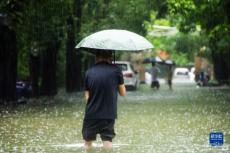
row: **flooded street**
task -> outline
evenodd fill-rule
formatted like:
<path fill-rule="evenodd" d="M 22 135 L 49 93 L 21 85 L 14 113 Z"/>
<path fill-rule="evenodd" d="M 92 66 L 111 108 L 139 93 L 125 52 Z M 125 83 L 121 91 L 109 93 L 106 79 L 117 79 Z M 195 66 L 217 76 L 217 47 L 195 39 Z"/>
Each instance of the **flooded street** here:
<path fill-rule="evenodd" d="M 137 91 L 129 91 L 125 97 L 119 97 L 118 108 L 118 118 L 115 125 L 116 135 L 114 142 L 114 147 L 112 151 L 106 151 L 101 148 L 101 143 L 99 135 L 94 149 L 88 151 L 83 148 L 83 142 L 81 132 L 83 116 L 85 105 L 82 93 L 72 94 L 66 94 L 62 92 L 52 99 L 45 98 L 29 100 L 27 104 L 23 104 L 16 106 L 1 107 L 0 112 L 0 153 L 11 152 L 50 152 L 54 153 L 67 152 L 87 152 L 98 153 L 103 152 L 136 153 L 169 153 L 173 152 L 194 153 L 200 152 L 205 153 L 214 153 L 218 152 L 225 153 L 230 152 L 230 89 L 226 87 L 210 87 L 198 88 L 193 84 L 178 84 L 173 86 L 173 91 L 170 91 L 166 85 L 162 85 L 159 91 L 153 90 L 147 85 L 141 85 Z M 214 147 L 209 145 L 209 136 L 210 132 L 223 132 L 224 136 L 224 146 Z"/>

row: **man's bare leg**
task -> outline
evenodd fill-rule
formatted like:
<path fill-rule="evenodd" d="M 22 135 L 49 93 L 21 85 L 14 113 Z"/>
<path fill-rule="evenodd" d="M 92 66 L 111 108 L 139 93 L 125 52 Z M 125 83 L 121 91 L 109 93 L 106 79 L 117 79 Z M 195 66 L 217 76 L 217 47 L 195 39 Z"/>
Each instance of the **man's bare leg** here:
<path fill-rule="evenodd" d="M 92 146 L 92 141 L 85 141 L 85 144 L 84 145 L 86 149 L 90 149 L 94 146 Z"/>
<path fill-rule="evenodd" d="M 103 147 L 106 149 L 112 149 L 112 142 L 110 141 L 103 141 Z"/>

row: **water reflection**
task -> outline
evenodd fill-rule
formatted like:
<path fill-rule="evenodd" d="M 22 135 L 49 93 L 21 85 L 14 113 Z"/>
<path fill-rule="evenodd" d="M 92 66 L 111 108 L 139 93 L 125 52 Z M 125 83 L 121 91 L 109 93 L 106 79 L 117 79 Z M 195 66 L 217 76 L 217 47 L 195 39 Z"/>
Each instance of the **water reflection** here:
<path fill-rule="evenodd" d="M 83 143 L 81 133 L 82 121 L 85 104 L 81 93 L 68 95 L 64 93 L 61 93 L 52 99 L 42 98 L 38 100 L 34 99 L 30 100 L 27 105 L 20 105 L 16 107 L 1 107 L 0 112 L 0 153 L 11 152 L 83 152 L 81 153 L 90 152 L 96 153 L 103 152 L 137 153 L 172 152 L 229 152 L 230 136 L 230 120 L 229 116 L 230 110 L 230 97 L 228 88 L 219 89 L 217 88 L 196 88 L 190 85 L 180 86 L 175 86 L 173 92 L 169 91 L 166 87 L 162 86 L 161 91 L 153 91 L 147 86 L 142 86 L 138 91 L 132 92 L 128 92 L 127 96 L 123 98 L 119 97 L 118 115 L 118 119 L 115 127 L 117 135 L 114 141 L 114 147 L 112 151 L 108 151 L 101 148 L 101 143 L 99 139 L 95 144 L 97 146 L 92 150 L 88 151 L 83 148 Z M 220 147 L 213 147 L 209 146 L 209 133 L 214 131 L 222 131 L 224 134 L 224 146 Z"/>

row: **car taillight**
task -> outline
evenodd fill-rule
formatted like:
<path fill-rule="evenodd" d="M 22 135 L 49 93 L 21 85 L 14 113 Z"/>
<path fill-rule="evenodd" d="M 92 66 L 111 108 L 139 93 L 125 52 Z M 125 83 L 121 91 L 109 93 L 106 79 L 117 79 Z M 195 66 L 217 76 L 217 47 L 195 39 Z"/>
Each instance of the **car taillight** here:
<path fill-rule="evenodd" d="M 133 74 L 132 73 L 126 73 L 122 75 L 125 77 L 131 77 L 129 78 L 133 77 Z"/>

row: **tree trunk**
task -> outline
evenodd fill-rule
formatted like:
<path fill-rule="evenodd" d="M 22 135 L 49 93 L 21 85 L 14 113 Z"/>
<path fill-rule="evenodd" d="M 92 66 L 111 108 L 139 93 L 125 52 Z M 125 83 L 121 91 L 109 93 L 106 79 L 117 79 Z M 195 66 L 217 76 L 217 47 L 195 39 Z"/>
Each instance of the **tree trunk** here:
<path fill-rule="evenodd" d="M 11 30 L 6 26 L 4 25 L 0 25 L 0 72 L 1 73 L 0 78 L 0 103 L 7 103 L 11 101 L 15 101 L 16 99 L 16 82 L 17 62 L 17 47 L 16 35 L 15 31 Z"/>
<path fill-rule="evenodd" d="M 48 45 L 47 49 L 43 52 L 42 57 L 42 64 L 41 85 L 41 89 L 40 91 L 42 96 L 53 96 L 56 94 L 57 94 L 56 74 L 57 60 L 57 53 L 60 46 L 60 44 L 59 42 L 54 40 Z"/>
<path fill-rule="evenodd" d="M 30 69 L 30 77 L 32 85 L 32 96 L 34 97 L 38 97 L 39 95 L 39 85 L 40 69 L 40 55 L 36 55 L 30 54 L 30 65 L 29 63 Z"/>
<path fill-rule="evenodd" d="M 83 82 L 82 75 L 82 67 L 81 58 L 82 56 L 80 51 L 74 49 L 76 44 L 75 41 L 79 42 L 80 40 L 80 35 L 79 35 L 81 27 L 81 14 L 82 0 L 75 0 L 75 2 L 74 13 L 73 13 L 76 18 L 76 30 L 75 27 L 74 21 L 72 16 L 69 17 L 67 21 L 68 30 L 67 34 L 68 36 L 67 43 L 66 62 L 66 91 L 68 92 L 81 91 L 82 89 L 82 80 Z M 75 33 L 77 34 L 77 38 L 75 40 Z"/>
<path fill-rule="evenodd" d="M 228 71 L 229 67 L 225 59 L 229 56 L 224 55 L 223 51 L 219 51 L 217 46 L 216 44 L 217 40 L 213 39 L 210 42 L 212 57 L 214 68 L 214 72 L 215 78 L 218 82 L 220 84 L 228 83 L 230 75 L 230 72 Z"/>
<path fill-rule="evenodd" d="M 109 5 L 111 0 L 104 0 L 103 4 L 104 3 L 103 9 L 102 7 L 103 11 L 102 9 L 102 17 L 105 18 L 106 18 L 107 14 L 108 16 L 109 9 Z"/>
<path fill-rule="evenodd" d="M 214 72 L 216 80 L 221 84 L 227 83 L 228 79 L 229 79 L 229 75 L 227 63 L 225 63 L 224 57 L 222 52 L 217 52 L 219 53 L 214 53 L 213 60 L 214 68 Z"/>
<path fill-rule="evenodd" d="M 72 92 L 77 91 L 77 65 L 76 58 L 77 58 L 75 50 L 74 52 L 75 42 L 74 25 L 73 17 L 71 16 L 70 16 L 67 21 L 68 29 L 67 35 L 68 37 L 67 42 L 66 59 L 66 91 L 68 92 Z"/>
<path fill-rule="evenodd" d="M 77 91 L 81 91 L 82 90 L 83 82 L 82 65 L 81 59 L 82 57 L 82 53 L 78 50 L 74 52 L 76 52 L 77 53 L 76 58 L 77 74 L 77 78 L 74 78 L 78 81 L 76 82 L 77 84 Z M 76 31 L 75 31 L 77 35 L 76 41 L 79 42 L 81 38 L 80 36 L 81 26 L 82 9 L 82 0 L 75 0 L 75 7 L 76 5 L 75 14 L 76 19 L 77 17 L 76 24 Z"/>

